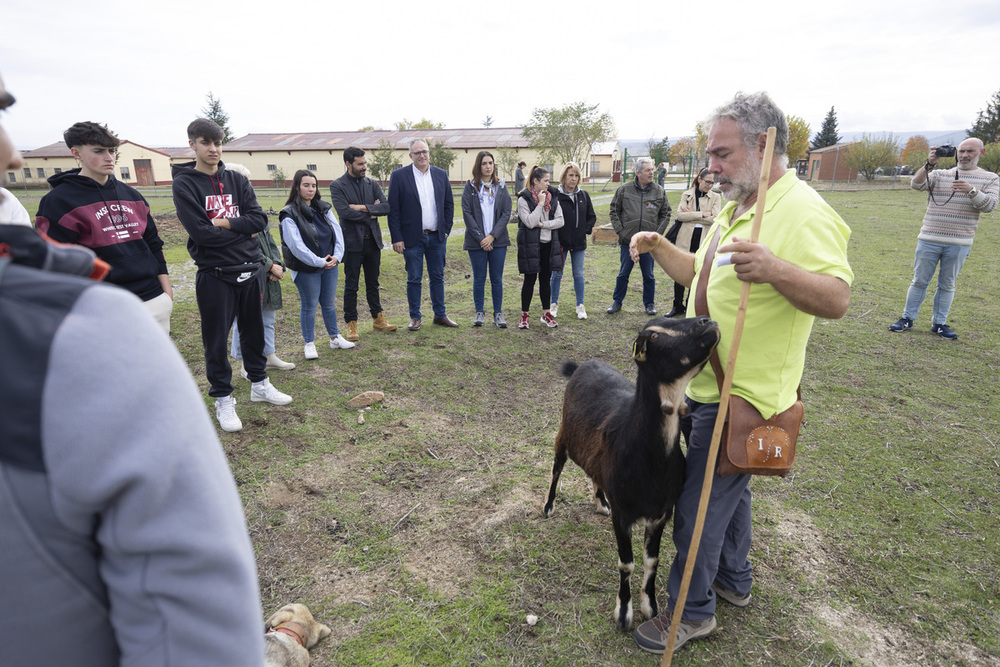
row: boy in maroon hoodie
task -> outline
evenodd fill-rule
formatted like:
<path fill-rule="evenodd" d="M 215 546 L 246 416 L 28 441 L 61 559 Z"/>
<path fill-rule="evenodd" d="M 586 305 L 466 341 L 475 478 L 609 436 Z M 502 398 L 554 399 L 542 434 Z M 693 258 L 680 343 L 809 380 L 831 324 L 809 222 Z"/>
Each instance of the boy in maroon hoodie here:
<path fill-rule="evenodd" d="M 64 139 L 73 156 L 81 163 L 79 168 L 56 174 L 48 179 L 53 189 L 41 199 L 35 222 L 37 230 L 54 240 L 89 247 L 112 268 L 105 282 L 119 285 L 137 295 L 165 331 L 169 333 L 173 294 L 162 249 L 164 244 L 159 236 L 147 202 L 138 191 L 114 178 L 115 150 L 120 142 L 107 128 L 93 122 L 78 122 L 64 132 Z"/>

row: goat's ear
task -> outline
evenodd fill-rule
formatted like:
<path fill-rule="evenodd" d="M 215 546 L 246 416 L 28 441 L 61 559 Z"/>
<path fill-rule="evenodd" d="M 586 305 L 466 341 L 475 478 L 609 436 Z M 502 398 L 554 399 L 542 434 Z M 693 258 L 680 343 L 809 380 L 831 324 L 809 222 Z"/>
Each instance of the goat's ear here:
<path fill-rule="evenodd" d="M 633 343 L 633 357 L 636 362 L 646 362 L 646 344 L 648 337 L 646 333 L 642 331 Z"/>

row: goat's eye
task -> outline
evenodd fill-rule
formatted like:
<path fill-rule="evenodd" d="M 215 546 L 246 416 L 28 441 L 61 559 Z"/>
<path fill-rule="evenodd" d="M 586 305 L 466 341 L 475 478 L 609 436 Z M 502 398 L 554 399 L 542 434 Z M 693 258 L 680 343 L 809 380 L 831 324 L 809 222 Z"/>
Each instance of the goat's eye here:
<path fill-rule="evenodd" d="M 658 337 L 658 333 L 652 333 L 650 337 L 652 339 L 650 340 L 654 340 Z"/>

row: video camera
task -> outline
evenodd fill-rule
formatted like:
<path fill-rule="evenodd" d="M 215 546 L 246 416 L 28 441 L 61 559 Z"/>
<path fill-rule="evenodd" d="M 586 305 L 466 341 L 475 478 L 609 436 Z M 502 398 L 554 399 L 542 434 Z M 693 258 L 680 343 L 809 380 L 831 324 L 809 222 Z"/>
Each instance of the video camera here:
<path fill-rule="evenodd" d="M 947 143 L 942 145 L 935 148 L 935 155 L 939 158 L 946 158 L 955 157 L 956 153 L 956 147 L 950 143 Z"/>

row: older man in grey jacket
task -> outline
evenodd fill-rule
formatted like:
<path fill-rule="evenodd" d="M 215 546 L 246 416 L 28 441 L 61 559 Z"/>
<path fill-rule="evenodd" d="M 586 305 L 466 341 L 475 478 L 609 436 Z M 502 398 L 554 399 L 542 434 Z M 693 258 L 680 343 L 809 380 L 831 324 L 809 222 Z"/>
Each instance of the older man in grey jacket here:
<path fill-rule="evenodd" d="M 609 315 L 621 310 L 628 286 L 629 279 L 634 263 L 629 254 L 629 245 L 633 236 L 639 231 L 655 231 L 662 235 L 669 225 L 671 208 L 663 188 L 654 183 L 654 166 L 651 158 L 641 157 L 635 163 L 636 176 L 633 181 L 621 185 L 616 192 L 610 205 L 610 216 L 613 227 L 619 238 L 620 252 L 620 270 L 613 295 L 613 304 L 606 310 Z M 643 279 L 643 304 L 646 314 L 655 316 L 655 279 L 653 271 L 654 261 L 648 252 L 639 255 L 639 264 Z"/>

